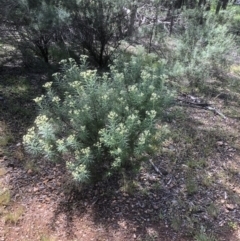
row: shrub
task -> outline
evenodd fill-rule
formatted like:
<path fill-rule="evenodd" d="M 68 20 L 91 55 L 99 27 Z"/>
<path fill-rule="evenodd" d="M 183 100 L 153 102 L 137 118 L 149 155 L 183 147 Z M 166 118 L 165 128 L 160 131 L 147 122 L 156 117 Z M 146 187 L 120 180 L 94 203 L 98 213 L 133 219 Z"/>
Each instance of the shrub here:
<path fill-rule="evenodd" d="M 3 0 L 2 8 L 0 12 L 4 22 L 1 26 L 2 41 L 7 44 L 11 45 L 21 52 L 22 58 L 24 64 L 28 66 L 33 66 L 42 67 L 46 67 L 51 60 L 50 52 L 50 48 L 56 46 L 60 47 L 59 43 L 65 31 L 69 28 L 70 20 L 70 15 L 59 3 L 58 5 L 53 1 L 37 0 L 33 1 L 29 0 Z M 64 52 L 66 46 L 62 46 L 60 50 Z"/>
<path fill-rule="evenodd" d="M 119 171 L 130 170 L 139 167 L 142 155 L 152 152 L 155 143 L 159 143 L 163 135 L 159 138 L 154 137 L 156 130 L 156 119 L 161 117 L 166 106 L 170 99 L 170 95 L 163 85 L 162 63 L 152 55 L 148 55 L 141 51 L 138 55 L 129 57 L 128 61 L 121 55 L 110 68 L 110 72 L 98 74 L 96 70 L 88 69 L 85 55 L 81 57 L 82 64 L 78 66 L 72 59 L 62 61 L 63 65 L 63 72 L 54 74 L 56 81 L 46 83 L 44 87 L 47 91 L 46 95 L 39 97 L 35 99 L 41 110 L 39 115 L 36 119 L 34 125 L 23 138 L 26 149 L 32 154 L 41 155 L 51 160 L 61 160 L 65 162 L 68 169 L 72 174 L 75 180 L 84 183 L 105 177 Z"/>
<path fill-rule="evenodd" d="M 70 13 L 71 19 L 71 30 L 69 34 L 65 34 L 66 38 L 71 46 L 73 46 L 78 52 L 90 55 L 89 61 L 90 60 L 97 66 L 101 68 L 105 68 L 108 66 L 110 58 L 111 58 L 119 46 L 119 42 L 132 34 L 134 27 L 137 7 L 135 2 L 128 0 L 91 0 L 93 1 L 85 0 L 72 0 L 63 2 L 63 4 Z"/>
<path fill-rule="evenodd" d="M 209 12 L 203 12 L 195 10 L 188 10 L 183 14 L 184 32 L 179 37 L 176 48 L 174 50 L 174 56 L 172 62 L 173 63 L 171 75 L 175 77 L 182 78 L 188 80 L 191 86 L 199 86 L 204 84 L 206 80 L 213 77 L 217 77 L 228 68 L 228 64 L 226 56 L 234 46 L 234 41 L 229 31 L 227 24 L 221 25 L 217 16 Z"/>

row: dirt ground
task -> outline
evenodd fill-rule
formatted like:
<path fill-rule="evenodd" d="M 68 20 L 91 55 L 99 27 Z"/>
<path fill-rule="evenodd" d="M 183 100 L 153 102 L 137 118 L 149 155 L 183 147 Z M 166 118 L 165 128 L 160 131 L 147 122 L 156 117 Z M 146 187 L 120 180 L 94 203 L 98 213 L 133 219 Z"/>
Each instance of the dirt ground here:
<path fill-rule="evenodd" d="M 16 96 L 20 91 L 7 92 L 10 86 L 1 86 L 0 93 L 5 102 L 1 106 L 1 136 L 18 136 L 9 138 L 7 142 L 0 140 L 0 144 L 5 147 L 0 151 L 0 241 L 89 241 L 128 241 L 134 240 L 143 241 L 240 241 L 240 139 L 240 96 L 235 85 L 231 90 L 227 88 L 217 89 L 210 95 L 203 96 L 201 100 L 207 102 L 222 113 L 226 118 L 213 111 L 195 106 L 181 101 L 169 110 L 168 117 L 165 124 L 169 130 L 170 135 L 153 158 L 142 165 L 140 173 L 133 179 L 124 181 L 117 176 L 80 190 L 79 186 L 74 186 L 63 164 L 50 163 L 41 159 L 34 160 L 25 154 L 21 142 L 21 137 L 31 123 L 30 114 L 26 110 L 31 107 L 27 98 L 23 100 L 22 96 Z M 197 99 L 201 97 L 196 93 Z M 25 112 L 19 112 L 23 108 Z M 32 92 L 29 97 L 33 98 Z"/>

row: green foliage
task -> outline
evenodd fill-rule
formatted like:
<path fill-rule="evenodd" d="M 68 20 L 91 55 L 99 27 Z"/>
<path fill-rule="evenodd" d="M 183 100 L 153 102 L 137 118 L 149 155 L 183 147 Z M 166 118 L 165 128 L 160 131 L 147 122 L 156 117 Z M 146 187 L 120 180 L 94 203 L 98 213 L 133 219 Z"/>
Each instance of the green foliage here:
<path fill-rule="evenodd" d="M 96 65 L 100 67 L 107 67 L 108 64 L 111 57 L 119 46 L 119 41 L 120 41 L 131 35 L 135 22 L 135 9 L 136 11 L 135 3 L 129 0 L 91 0 L 93 1 L 85 0 L 70 0 L 72 1 L 67 1 L 63 4 L 71 14 L 71 25 L 73 33 L 73 38 L 68 39 L 70 43 L 81 52 L 85 54 L 87 53 L 91 58 L 90 60 Z"/>
<path fill-rule="evenodd" d="M 160 118 L 169 99 L 169 94 L 163 86 L 162 64 L 152 55 L 147 55 L 143 50 L 138 55 L 126 60 L 123 55 L 118 58 L 110 68 L 110 73 L 98 74 L 96 70 L 88 69 L 85 55 L 81 57 L 82 64 L 78 67 L 72 59 L 63 61 L 63 73 L 55 73 L 55 82 L 45 83 L 46 95 L 35 99 L 41 109 L 39 116 L 35 119 L 35 124 L 24 138 L 24 143 L 28 151 L 37 155 L 43 154 L 47 159 L 65 161 L 75 180 L 83 183 L 112 174 L 116 171 L 131 170 L 138 167 L 142 156 L 147 153 L 151 153 L 155 143 L 159 143 L 162 138 L 155 138 L 156 126 L 156 119 Z"/>
<path fill-rule="evenodd" d="M 23 59 L 26 64 L 32 64 L 36 60 L 40 59 L 47 63 L 58 60 L 59 57 L 67 58 L 71 57 L 77 59 L 78 54 L 87 54 L 91 57 L 91 61 L 98 66 L 103 67 L 107 67 L 109 60 L 119 45 L 119 41 L 131 35 L 135 23 L 136 7 L 130 0 L 116 0 L 112 1 L 106 0 L 74 0 L 66 1 L 44 0 L 38 0 L 34 1 L 30 0 L 9 0 L 9 2 L 4 0 L 3 8 L 0 12 L 0 16 L 6 24 L 3 34 L 3 38 L 4 42 L 10 44 L 18 49 L 22 54 Z M 134 14 L 131 14 L 132 10 Z"/>
<path fill-rule="evenodd" d="M 238 6 L 232 6 L 230 7 L 229 8 L 227 12 L 226 10 L 227 15 L 229 19 L 229 26 L 230 32 L 234 35 L 235 43 L 236 41 L 238 48 L 240 45 L 240 7 Z"/>
<path fill-rule="evenodd" d="M 53 1 L 45 1 L 39 0 L 35 1 L 27 0 L 16 0 L 18 1 L 9 0 L 9 1 L 4 8 L 3 14 L 6 24 L 3 36 L 3 41 L 17 48 L 21 53 L 25 64 L 32 64 L 36 62 L 39 68 L 39 61 L 37 61 L 36 57 L 42 59 L 46 63 L 50 62 L 49 47 L 57 43 L 63 31 L 69 23 L 69 13 L 62 8 Z"/>
<path fill-rule="evenodd" d="M 170 75 L 190 81 L 188 82 L 193 86 L 198 86 L 202 85 L 210 78 L 218 76 L 228 68 L 228 63 L 226 59 L 226 55 L 234 46 L 234 42 L 233 38 L 229 32 L 227 25 L 222 25 L 218 23 L 218 16 L 208 12 L 204 12 L 199 9 L 199 11 L 195 10 L 187 10 L 183 15 L 183 20 L 185 27 L 184 32 L 178 37 L 178 41 L 172 61 L 173 65 L 172 66 L 173 70 Z"/>
<path fill-rule="evenodd" d="M 216 239 L 211 233 L 210 235 L 206 234 L 205 229 L 206 228 L 201 227 L 201 231 L 196 235 L 195 234 L 194 240 L 197 241 L 216 241 Z"/>

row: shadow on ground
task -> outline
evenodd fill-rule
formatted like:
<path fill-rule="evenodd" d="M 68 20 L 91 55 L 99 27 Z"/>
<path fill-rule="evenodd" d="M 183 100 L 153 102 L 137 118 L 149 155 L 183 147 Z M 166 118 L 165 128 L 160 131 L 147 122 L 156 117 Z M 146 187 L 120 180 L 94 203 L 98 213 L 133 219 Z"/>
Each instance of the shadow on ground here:
<path fill-rule="evenodd" d="M 49 197 L 53 206 L 53 213 L 49 222 L 49 230 L 55 232 L 60 225 L 69 239 L 79 238 L 83 241 L 86 234 L 94 240 L 191 240 L 200 240 L 201 235 L 216 236 L 218 241 L 231 240 L 240 240 L 236 235 L 240 218 L 240 151 L 239 142 L 240 130 L 239 120 L 235 118 L 223 119 L 206 110 L 187 107 L 177 107 L 177 112 L 172 111 L 172 116 L 167 123 L 171 132 L 168 139 L 159 150 L 159 154 L 153 158 L 153 162 L 160 172 L 157 172 L 149 162 L 144 163 L 138 176 L 130 182 L 123 182 L 118 176 L 81 190 L 73 188 L 63 165 L 50 163 L 39 159 L 26 166 L 26 160 L 21 161 L 13 155 L 3 162 L 8 171 L 9 182 L 14 200 L 19 201 L 30 200 L 37 200 L 44 203 Z M 42 91 L 37 84 L 38 80 L 33 81 L 18 70 L 16 75 L 6 73 L 2 74 L 3 81 L 0 82 L 0 95 L 3 99 L 0 109 L 1 114 L 1 120 L 9 124 L 10 131 L 16 134 L 18 140 L 20 140 L 26 129 L 32 122 L 36 113 L 35 106 L 30 100 L 36 97 Z M 223 100 L 214 97 L 213 102 L 218 103 Z M 227 108 L 223 103 L 221 107 L 227 112 Z M 85 235 L 83 228 L 83 222 L 85 222 Z"/>

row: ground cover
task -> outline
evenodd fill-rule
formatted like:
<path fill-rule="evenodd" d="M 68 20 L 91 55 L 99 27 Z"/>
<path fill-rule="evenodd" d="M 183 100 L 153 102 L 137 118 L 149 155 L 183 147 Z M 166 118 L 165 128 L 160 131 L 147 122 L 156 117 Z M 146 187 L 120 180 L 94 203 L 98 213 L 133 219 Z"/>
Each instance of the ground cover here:
<path fill-rule="evenodd" d="M 191 240 L 203 241 L 220 240 L 240 240 L 239 222 L 240 218 L 240 140 L 240 105 L 239 70 L 237 63 L 225 79 L 225 84 L 216 81 L 205 88 L 205 92 L 195 92 L 190 94 L 209 103 L 225 115 L 226 119 L 217 114 L 205 109 L 178 102 L 170 109 L 165 123 L 170 131 L 168 138 L 152 159 L 144 164 L 139 175 L 132 180 L 127 179 L 121 181 L 116 177 L 81 190 L 74 186 L 63 165 L 50 163 L 42 159 L 34 160 L 25 154 L 21 144 L 21 138 L 31 124 L 36 113 L 35 104 L 31 100 L 40 94 L 41 90 L 40 86 L 47 78 L 42 74 L 28 73 L 21 68 L 5 66 L 1 69 L 0 96 L 0 234 L 0 240 L 55 240 L 59 241 L 88 240 L 162 240 L 180 240 L 184 241 Z"/>

